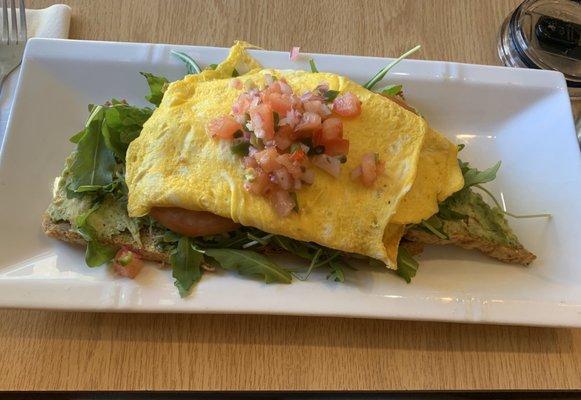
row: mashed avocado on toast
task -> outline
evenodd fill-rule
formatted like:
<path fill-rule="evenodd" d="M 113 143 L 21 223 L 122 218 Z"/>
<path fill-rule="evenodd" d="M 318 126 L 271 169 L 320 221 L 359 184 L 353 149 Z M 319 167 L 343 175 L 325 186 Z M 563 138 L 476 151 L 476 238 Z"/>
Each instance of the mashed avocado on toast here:
<path fill-rule="evenodd" d="M 314 270 L 326 270 L 328 279 L 343 283 L 355 259 L 388 266 L 408 282 L 416 273 L 419 263 L 412 257 L 428 244 L 450 244 L 478 250 L 501 261 L 528 265 L 536 257 L 522 246 L 510 228 L 502 210 L 488 205 L 476 190 L 484 190 L 481 185 L 494 179 L 500 163 L 482 172 L 456 159 L 457 150 L 446 138 L 430 128 L 404 101 L 401 88 L 372 92 L 372 85 L 361 86 L 337 76 L 315 72 L 287 75 L 290 84 L 297 88 L 310 88 L 324 80 L 327 85 L 306 102 L 306 108 L 325 107 L 325 102 L 339 109 L 334 100 L 347 87 L 352 97 L 344 96 L 345 101 L 362 101 L 362 116 L 343 118 L 346 139 L 340 137 L 327 142 L 344 151 L 351 147 L 348 157 L 341 153 L 327 155 L 311 142 L 303 141 L 288 151 L 293 158 L 300 153 L 317 166 L 314 183 L 310 176 L 291 190 L 292 206 L 279 221 L 266 200 L 263 206 L 256 206 L 261 200 L 236 187 L 239 159 L 228 154 L 248 156 L 248 148 L 261 150 L 267 143 L 257 139 L 253 132 L 232 132 L 236 141 L 230 148 L 207 139 L 204 134 L 197 137 L 210 155 L 205 164 L 219 158 L 224 165 L 211 185 L 191 181 L 196 176 L 187 176 L 199 198 L 192 204 L 176 174 L 186 174 L 189 168 L 204 168 L 190 159 L 180 160 L 182 149 L 194 142 L 188 137 L 196 128 L 195 117 L 192 127 L 184 128 L 184 110 L 174 116 L 172 107 L 191 102 L 196 91 L 220 89 L 221 95 L 241 84 L 230 76 L 244 76 L 235 68 L 243 61 L 255 68 L 248 72 L 254 86 L 262 79 L 287 82 L 278 72 L 261 73 L 260 67 L 245 51 L 246 46 L 240 42 L 235 45 L 226 61 L 202 71 L 193 60 L 181 53 L 192 74 L 172 87 L 166 78 L 143 73 L 151 91 L 146 98 L 157 108 L 163 100 L 165 110 L 133 107 L 124 101 L 113 100 L 102 105 L 89 107 L 89 117 L 83 130 L 71 138 L 77 149 L 67 158 L 62 174 L 55 181 L 52 201 L 43 218 L 43 228 L 48 235 L 61 240 L 86 245 L 86 263 L 92 267 L 111 263 L 120 275 L 134 277 L 140 269 L 130 270 L 141 259 L 170 264 L 179 295 L 186 296 L 205 271 L 221 268 L 260 278 L 267 282 L 291 283 L 293 279 L 306 280 Z M 343 168 L 340 193 L 347 188 L 358 196 L 353 197 L 354 205 L 365 203 L 365 216 L 355 215 L 349 225 L 346 216 L 327 222 L 317 210 L 327 205 L 329 213 L 333 202 L 321 199 L 335 192 L 313 191 L 324 183 L 326 188 L 338 184 L 329 174 L 339 174 L 339 168 Z M 224 232 L 195 235 L 179 234 L 180 229 L 168 229 L 169 219 L 153 218 L 147 209 L 160 206 L 176 208 L 178 223 L 202 215 L 211 225 L 215 213 L 229 221 L 230 227 Z M 356 136 L 363 129 L 373 129 L 382 121 L 388 121 L 403 134 L 401 139 L 383 143 L 381 138 L 369 144 L 375 149 L 385 145 L 384 156 L 375 156 L 375 164 L 357 164 L 366 135 Z M 270 255 L 287 252 L 302 260 L 299 269 L 290 270 L 279 265 Z M 221 204 L 215 188 L 222 184 L 219 179 L 228 183 L 234 202 Z M 196 103 L 210 109 L 228 109 L 231 103 L 214 107 L 211 99 L 201 97 Z M 378 228 L 380 245 L 367 246 Z M 371 230 L 367 232 L 356 218 L 369 219 Z M 343 165 L 320 165 L 321 160 L 333 162 L 336 155 Z M 164 155 L 176 153 L 161 163 L 156 153 L 162 149 Z M 293 115 L 280 122 L 279 114 L 274 116 L 276 129 Z M 373 180 L 366 180 L 369 165 L 373 165 Z M 163 167 L 170 178 L 164 181 L 159 179 Z M 397 175 L 390 170 L 390 166 L 402 165 Z M 367 127 L 365 118 L 373 114 L 373 123 Z M 177 123 L 173 132 L 169 121 L 173 118 Z M 178 164 L 167 169 L 170 160 L 177 160 Z M 247 190 L 256 180 L 244 183 Z M 227 214 L 237 206 L 236 216 Z M 172 134 L 180 140 L 168 141 Z M 184 207 L 191 213 L 179 214 Z M 135 185 L 141 179 L 147 186 Z M 369 137 L 381 135 L 379 129 Z M 171 94 L 164 100 L 169 85 Z M 168 192 L 172 185 L 179 190 Z M 328 81 L 337 83 L 329 88 Z"/>

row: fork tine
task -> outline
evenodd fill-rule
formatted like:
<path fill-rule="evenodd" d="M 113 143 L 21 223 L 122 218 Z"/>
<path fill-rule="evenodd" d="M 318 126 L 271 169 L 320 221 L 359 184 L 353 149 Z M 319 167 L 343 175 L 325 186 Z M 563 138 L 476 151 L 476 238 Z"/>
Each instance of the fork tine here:
<path fill-rule="evenodd" d="M 18 35 L 17 20 L 16 13 L 15 0 L 11 0 L 11 27 L 10 42 L 15 43 L 19 42 L 18 41 Z"/>
<path fill-rule="evenodd" d="M 26 19 L 25 4 L 24 0 L 20 0 L 19 10 L 20 18 L 20 27 L 18 40 L 22 43 L 25 43 L 27 39 L 27 30 Z"/>
<path fill-rule="evenodd" d="M 2 42 L 8 44 L 9 42 L 9 26 L 8 17 L 7 0 L 2 0 L 3 21 L 2 28 Z"/>

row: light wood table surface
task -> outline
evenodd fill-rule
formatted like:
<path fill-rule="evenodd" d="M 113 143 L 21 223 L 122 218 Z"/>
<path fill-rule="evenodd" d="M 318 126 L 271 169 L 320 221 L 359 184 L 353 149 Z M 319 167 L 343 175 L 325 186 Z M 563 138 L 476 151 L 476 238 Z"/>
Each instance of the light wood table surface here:
<path fill-rule="evenodd" d="M 0 310 L 0 389 L 100 390 L 175 389 L 207 390 L 296 389 L 454 389 L 581 388 L 581 330 L 347 319 L 264 316 L 157 315 L 102 314 Z M 515 0 L 318 1 L 172 1 L 68 0 L 73 9 L 70 38 L 83 39 L 229 46 L 237 37 L 269 49 L 286 50 L 298 44 L 306 51 L 395 57 L 415 44 L 422 43 L 421 58 L 497 65 L 496 34 L 502 20 L 519 2 Z M 30 8 L 46 7 L 53 1 L 27 0 Z"/>

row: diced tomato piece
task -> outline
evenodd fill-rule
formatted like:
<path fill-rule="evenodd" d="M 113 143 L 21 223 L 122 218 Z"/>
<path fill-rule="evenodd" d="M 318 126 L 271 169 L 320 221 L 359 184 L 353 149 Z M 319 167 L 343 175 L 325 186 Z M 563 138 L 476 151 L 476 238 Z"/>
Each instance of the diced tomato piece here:
<path fill-rule="evenodd" d="M 375 154 L 371 153 L 366 153 L 368 154 L 363 155 L 361 162 L 361 179 L 362 183 L 366 186 L 372 186 L 376 179 L 378 174 L 377 168 L 377 164 Z"/>
<path fill-rule="evenodd" d="M 277 148 L 283 151 L 286 150 L 292 145 L 293 141 L 289 136 L 283 134 L 281 135 L 280 133 L 276 133 L 275 136 L 275 143 Z"/>
<path fill-rule="evenodd" d="M 232 110 L 233 114 L 238 115 L 244 115 L 248 110 L 251 104 L 251 96 L 250 96 L 246 93 L 242 93 L 238 98 L 234 104 L 233 103 Z"/>
<path fill-rule="evenodd" d="M 274 137 L 274 121 L 273 112 L 270 106 L 266 104 L 260 104 L 250 109 L 249 112 L 252 124 L 255 134 L 260 138 L 267 140 L 272 140 Z"/>
<path fill-rule="evenodd" d="M 114 259 L 113 266 L 116 273 L 122 276 L 127 277 L 132 279 L 136 277 L 139 273 L 143 267 L 143 262 L 140 258 L 138 254 L 132 251 L 125 247 L 122 247 L 117 253 Z"/>
<path fill-rule="evenodd" d="M 287 125 L 279 126 L 279 130 L 275 134 L 275 142 L 278 148 L 283 151 L 287 149 L 292 145 L 293 141 L 297 139 L 298 135 L 293 128 Z"/>
<path fill-rule="evenodd" d="M 306 112 L 311 112 L 319 114 L 321 109 L 322 101 L 318 100 L 310 100 L 312 101 L 308 101 L 304 102 L 304 108 Z"/>
<path fill-rule="evenodd" d="M 291 110 L 292 106 L 291 99 L 287 96 L 283 95 L 279 93 L 271 93 L 263 97 L 263 102 L 269 105 L 273 111 L 278 113 L 282 117 L 286 116 L 287 112 Z"/>
<path fill-rule="evenodd" d="M 244 184 L 244 188 L 248 191 L 258 195 L 262 195 L 269 192 L 271 185 L 268 176 L 264 171 L 259 168 L 255 169 L 251 169 L 246 171 L 246 180 Z"/>
<path fill-rule="evenodd" d="M 322 122 L 322 134 L 321 139 L 324 143 L 335 139 L 339 139 L 343 137 L 343 126 L 342 121 L 338 118 L 329 118 Z"/>
<path fill-rule="evenodd" d="M 273 171 L 279 168 L 280 166 L 279 162 L 277 162 L 277 157 L 280 157 L 275 147 L 270 147 L 256 153 L 254 156 L 256 160 L 260 166 L 264 171 L 268 173 Z"/>
<path fill-rule="evenodd" d="M 242 130 L 242 126 L 237 122 L 230 116 L 222 116 L 212 120 L 207 126 L 207 134 L 211 137 L 217 137 L 228 140 L 232 140 L 234 137 L 234 135 L 237 131 Z"/>
<path fill-rule="evenodd" d="M 295 179 L 299 179 L 302 174 L 301 166 L 299 162 L 292 159 L 292 154 L 282 154 L 277 157 L 276 160 L 280 165 L 284 166 L 287 170 Z"/>
<path fill-rule="evenodd" d="M 296 131 L 302 132 L 307 131 L 315 131 L 321 127 L 321 116 L 315 113 L 309 112 L 305 112 L 302 116 L 301 122 L 299 124 L 296 128 Z"/>
<path fill-rule="evenodd" d="M 333 139 L 326 141 L 324 145 L 325 149 L 325 154 L 332 156 L 348 155 L 349 149 L 349 142 L 347 139 L 337 138 L 338 139 Z"/>
<path fill-rule="evenodd" d="M 355 117 L 361 114 L 361 102 L 358 97 L 354 94 L 350 92 L 347 92 L 342 95 L 338 96 L 333 102 L 333 111 L 337 114 L 341 116 L 348 117 Z"/>

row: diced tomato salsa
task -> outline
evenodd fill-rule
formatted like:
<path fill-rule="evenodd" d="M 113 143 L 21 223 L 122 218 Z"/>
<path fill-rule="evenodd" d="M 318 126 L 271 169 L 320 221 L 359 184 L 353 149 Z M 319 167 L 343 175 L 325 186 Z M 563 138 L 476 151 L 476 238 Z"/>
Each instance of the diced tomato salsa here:
<path fill-rule="evenodd" d="M 244 174 L 245 179 L 244 188 L 249 192 L 269 198 L 278 214 L 285 217 L 298 209 L 295 193 L 301 189 L 303 185 L 311 185 L 314 181 L 313 165 L 319 168 L 336 178 L 340 176 L 341 164 L 346 162 L 349 149 L 349 140 L 343 138 L 343 118 L 357 117 L 361 112 L 361 102 L 356 95 L 350 92 L 340 94 L 329 90 L 327 83 L 320 84 L 312 91 L 297 95 L 284 78 L 278 79 L 270 75 L 265 75 L 265 88 L 260 90 L 252 82 L 238 83 L 230 87 L 244 90 L 233 105 L 231 114 L 216 118 L 207 125 L 207 132 L 210 137 L 230 141 L 232 152 L 240 156 L 245 169 Z"/>

